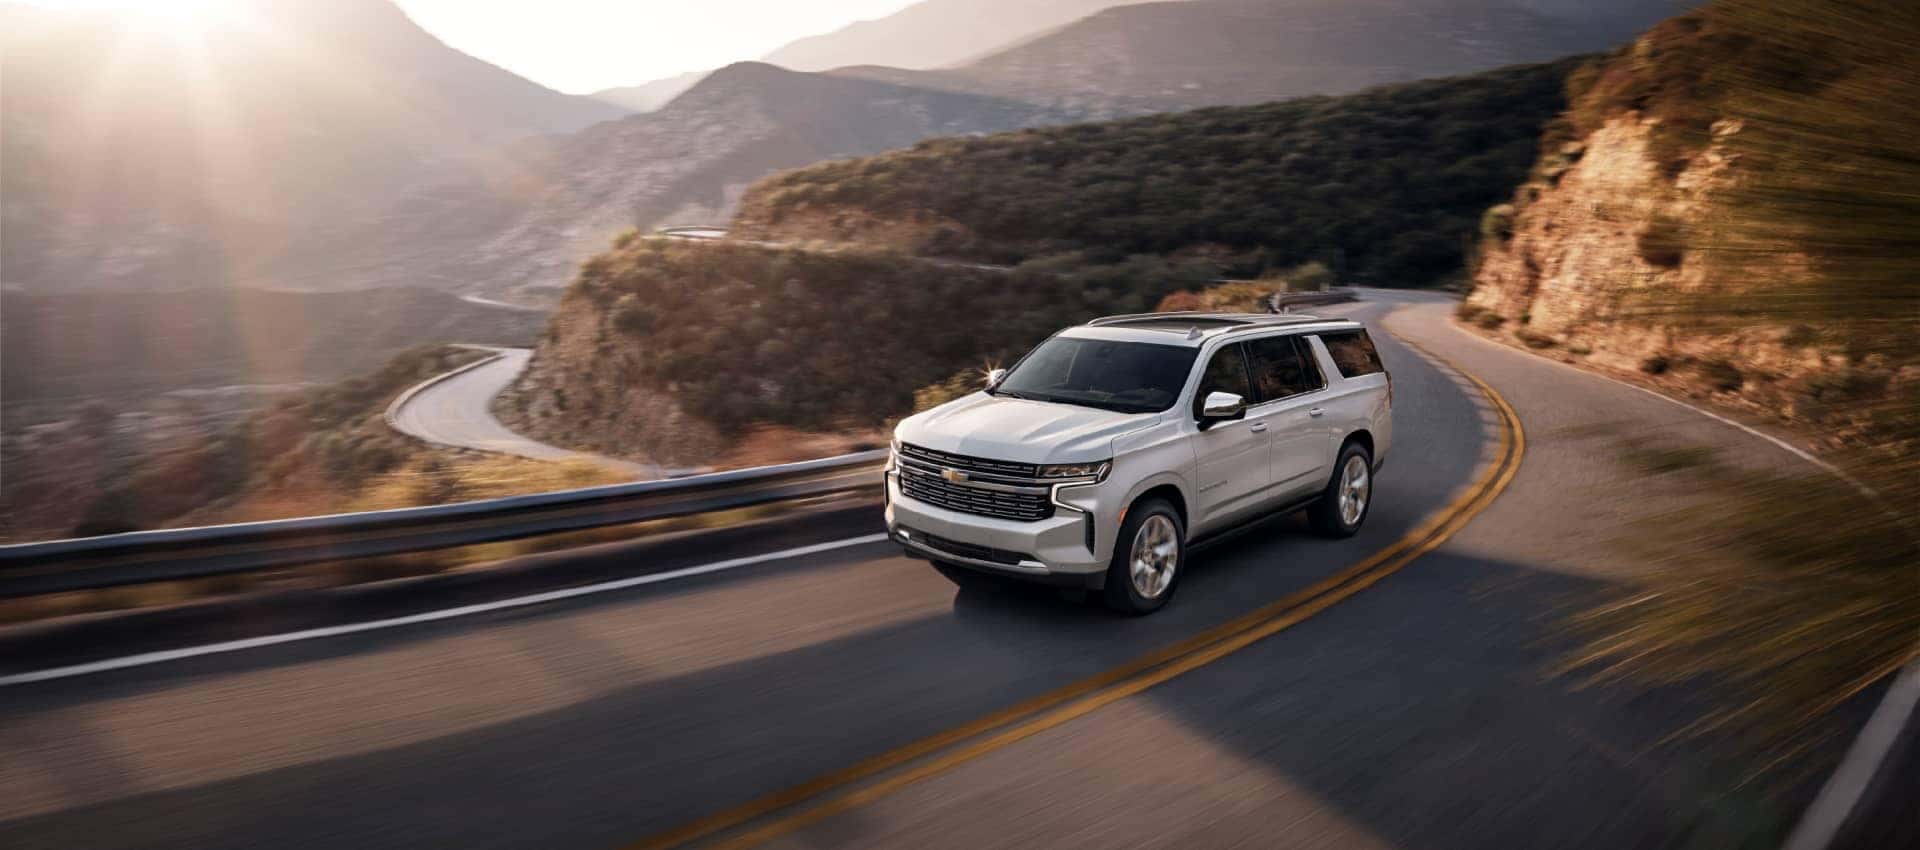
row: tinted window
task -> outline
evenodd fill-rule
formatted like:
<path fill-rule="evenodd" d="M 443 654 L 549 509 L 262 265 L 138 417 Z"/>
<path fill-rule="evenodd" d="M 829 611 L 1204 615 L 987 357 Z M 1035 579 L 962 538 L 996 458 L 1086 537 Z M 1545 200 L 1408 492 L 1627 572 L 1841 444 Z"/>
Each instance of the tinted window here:
<path fill-rule="evenodd" d="M 1383 372 L 1384 368 L 1376 349 L 1366 331 L 1355 331 L 1320 335 L 1340 373 L 1349 378 Z"/>
<path fill-rule="evenodd" d="M 1260 401 L 1269 401 L 1319 389 L 1325 385 L 1310 352 L 1304 350 L 1303 341 L 1299 336 L 1284 336 L 1253 340 L 1246 343 L 1254 384 Z"/>
<path fill-rule="evenodd" d="M 1127 412 L 1159 412 L 1173 406 L 1184 384 L 1197 351 L 1190 347 L 1056 337 L 1044 342 L 1022 359 L 993 391 L 994 395 L 1080 405 Z"/>
<path fill-rule="evenodd" d="M 1253 399 L 1246 363 L 1239 344 L 1223 347 L 1214 354 L 1201 378 L 1194 400 L 1194 416 L 1199 417 L 1207 395 L 1213 392 L 1225 392 L 1239 395 L 1251 403 Z"/>

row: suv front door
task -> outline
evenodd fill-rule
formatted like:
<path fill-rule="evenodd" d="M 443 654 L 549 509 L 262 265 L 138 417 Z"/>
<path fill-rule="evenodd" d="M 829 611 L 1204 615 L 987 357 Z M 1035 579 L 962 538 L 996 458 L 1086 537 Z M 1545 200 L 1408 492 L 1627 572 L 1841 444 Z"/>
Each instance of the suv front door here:
<path fill-rule="evenodd" d="M 1223 346 L 1211 356 L 1197 386 L 1190 415 L 1201 429 L 1193 437 L 1196 456 L 1197 502 L 1191 536 L 1225 525 L 1261 507 L 1270 483 L 1267 424 L 1248 419 L 1207 423 L 1199 417 L 1204 400 L 1210 392 L 1227 392 L 1241 396 L 1251 406 L 1255 400 L 1243 350 L 1238 343 Z"/>
<path fill-rule="evenodd" d="M 1313 353 L 1299 334 L 1252 339 L 1245 344 L 1256 404 L 1247 411 L 1248 419 L 1267 423 L 1269 440 L 1268 457 L 1274 500 L 1292 500 L 1316 492 L 1327 482 L 1333 460 L 1325 445 L 1323 423 L 1326 382 Z"/>

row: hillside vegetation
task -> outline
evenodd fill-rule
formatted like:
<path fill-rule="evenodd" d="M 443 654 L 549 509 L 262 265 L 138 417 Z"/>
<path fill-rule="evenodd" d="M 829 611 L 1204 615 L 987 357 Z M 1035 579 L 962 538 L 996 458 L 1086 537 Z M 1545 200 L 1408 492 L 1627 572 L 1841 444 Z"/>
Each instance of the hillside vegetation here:
<path fill-rule="evenodd" d="M 1459 270 L 1484 208 L 1506 197 L 1528 172 L 1543 127 L 1564 108 L 1564 79 L 1579 63 L 1571 60 L 1383 88 L 1344 97 L 1318 97 L 1257 106 L 1213 108 L 1130 120 L 1037 129 L 977 138 L 942 138 L 880 156 L 826 163 L 766 178 L 749 189 L 734 224 L 738 234 L 767 239 L 813 238 L 881 243 L 911 253 L 1009 264 L 1069 254 L 1097 264 L 1139 254 L 1192 255 L 1214 258 L 1228 274 L 1248 276 L 1319 260 L 1344 280 L 1399 286 L 1429 285 Z"/>
<path fill-rule="evenodd" d="M 587 264 L 561 304 L 524 377 L 497 405 L 507 422 L 549 441 L 610 454 L 644 456 L 668 463 L 705 463 L 757 422 L 807 429 L 871 427 L 912 408 L 914 390 L 963 370 L 1007 362 L 1061 326 L 1105 313 L 1147 310 L 1170 292 L 1202 286 L 1212 269 L 1144 258 L 1113 265 L 1057 271 L 1034 267 L 1005 271 L 939 263 L 888 253 L 787 249 L 741 244 L 631 238 Z"/>

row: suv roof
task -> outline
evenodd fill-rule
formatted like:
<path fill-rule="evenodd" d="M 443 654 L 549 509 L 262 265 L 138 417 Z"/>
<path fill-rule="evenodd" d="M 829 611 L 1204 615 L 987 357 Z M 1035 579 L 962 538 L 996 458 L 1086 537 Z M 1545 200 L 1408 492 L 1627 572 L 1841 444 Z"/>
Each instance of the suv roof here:
<path fill-rule="evenodd" d="M 1070 335 L 1180 345 L 1199 345 L 1209 338 L 1246 330 L 1315 325 L 1334 327 L 1358 327 L 1357 323 L 1344 319 L 1331 319 L 1301 314 L 1230 313 L 1211 312 L 1168 312 L 1119 315 L 1096 319 L 1067 330 Z"/>

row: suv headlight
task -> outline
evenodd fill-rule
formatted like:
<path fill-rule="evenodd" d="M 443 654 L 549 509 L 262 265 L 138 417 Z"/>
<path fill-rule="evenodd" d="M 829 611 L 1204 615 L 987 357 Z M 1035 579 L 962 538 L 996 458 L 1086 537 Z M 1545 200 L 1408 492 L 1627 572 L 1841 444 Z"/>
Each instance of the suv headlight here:
<path fill-rule="evenodd" d="M 1046 479 L 1057 479 L 1074 478 L 1091 479 L 1096 482 L 1104 480 L 1110 470 L 1111 461 L 1100 461 L 1088 463 L 1043 465 L 1039 467 L 1039 477 Z"/>

